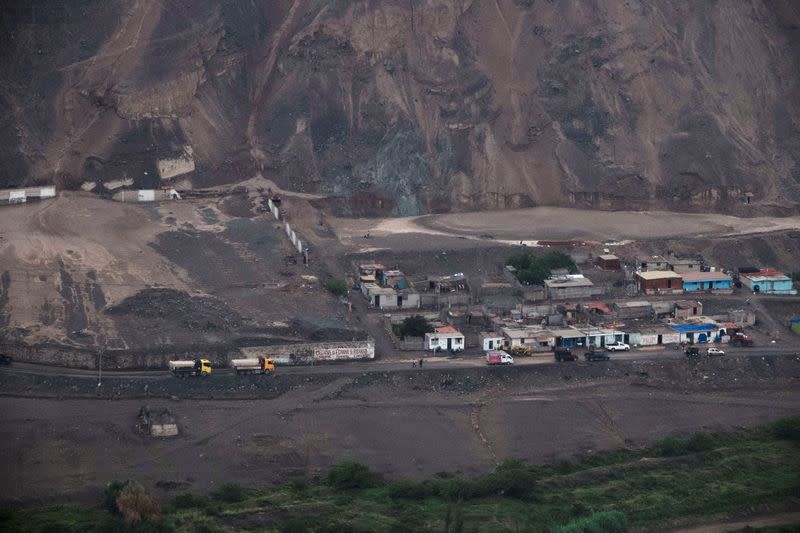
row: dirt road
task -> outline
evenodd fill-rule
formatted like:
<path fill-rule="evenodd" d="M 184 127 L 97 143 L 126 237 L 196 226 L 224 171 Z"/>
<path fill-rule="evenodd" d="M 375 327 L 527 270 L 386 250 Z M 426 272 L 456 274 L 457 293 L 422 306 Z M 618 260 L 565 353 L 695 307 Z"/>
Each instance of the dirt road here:
<path fill-rule="evenodd" d="M 179 399 L 128 397 L 123 391 L 132 388 L 158 390 L 164 383 L 139 380 L 134 376 L 104 381 L 103 387 L 122 392 L 103 399 L 68 399 L 74 390 L 95 382 L 84 378 L 58 379 L 50 374 L 37 380 L 0 371 L 7 392 L 10 378 L 21 379 L 31 395 L 41 386 L 64 395 L 58 399 L 3 397 L 0 413 L 0 456 L 10 458 L 0 488 L 7 500 L 95 497 L 109 480 L 136 478 L 157 492 L 171 489 L 205 491 L 227 481 L 259 486 L 298 475 L 313 475 L 344 459 L 359 460 L 391 477 L 424 477 L 443 470 L 469 475 L 487 471 L 506 457 L 538 462 L 557 460 L 574 454 L 625 446 L 640 446 L 667 435 L 750 426 L 800 412 L 800 392 L 791 376 L 798 375 L 798 357 L 786 356 L 703 360 L 619 361 L 608 363 L 534 364 L 517 368 L 437 367 L 418 369 L 359 371 L 335 374 L 285 374 L 272 381 L 287 381 L 274 398 L 233 399 L 254 391 L 259 379 L 223 375 L 209 381 L 168 379 L 167 384 L 182 387 Z M 145 403 L 153 409 L 168 408 L 176 418 L 182 435 L 173 439 L 154 439 L 134 433 L 135 416 Z M 189 399 L 206 389 L 214 393 Z"/>

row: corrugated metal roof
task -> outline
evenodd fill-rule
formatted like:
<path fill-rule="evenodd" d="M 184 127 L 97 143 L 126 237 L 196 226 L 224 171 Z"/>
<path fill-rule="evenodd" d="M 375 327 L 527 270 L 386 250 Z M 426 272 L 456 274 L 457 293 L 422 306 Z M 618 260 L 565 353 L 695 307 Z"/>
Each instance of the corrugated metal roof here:
<path fill-rule="evenodd" d="M 675 324 L 671 326 L 675 331 L 683 333 L 712 331 L 716 329 L 716 326 L 708 324 Z"/>

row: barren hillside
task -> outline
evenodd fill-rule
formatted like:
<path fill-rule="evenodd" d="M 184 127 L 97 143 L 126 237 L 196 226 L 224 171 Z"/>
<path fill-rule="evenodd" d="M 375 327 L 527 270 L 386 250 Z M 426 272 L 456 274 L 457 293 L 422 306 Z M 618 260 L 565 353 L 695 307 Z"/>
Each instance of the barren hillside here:
<path fill-rule="evenodd" d="M 797 213 L 800 189 L 800 4 L 789 0 L 717 2 L 525 0 L 415 0 L 404 2 L 304 0 L 244 1 L 131 0 L 11 1 L 0 7 L 0 185 L 48 182 L 100 192 L 121 186 L 152 187 L 165 182 L 185 187 L 234 182 L 261 172 L 284 188 L 330 195 L 327 205 L 342 215 L 379 214 L 408 215 L 440 211 L 554 205 L 742 211 L 741 198 L 751 192 L 760 212 Z"/>

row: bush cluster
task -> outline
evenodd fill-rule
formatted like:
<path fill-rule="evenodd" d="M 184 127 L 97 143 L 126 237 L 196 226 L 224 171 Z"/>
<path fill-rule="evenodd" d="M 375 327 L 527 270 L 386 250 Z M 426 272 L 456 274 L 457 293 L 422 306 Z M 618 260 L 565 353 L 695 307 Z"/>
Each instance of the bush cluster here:
<path fill-rule="evenodd" d="M 572 521 L 565 525 L 552 529 L 553 533 L 623 533 L 628 531 L 628 523 L 624 514 L 616 511 L 609 511 L 595 513 Z"/>
<path fill-rule="evenodd" d="M 516 275 L 519 281 L 525 285 L 538 285 L 543 283 L 551 274 L 552 270 L 563 269 L 567 269 L 571 274 L 578 273 L 577 266 L 572 258 L 568 255 L 559 251 L 552 251 L 540 256 L 535 256 L 529 253 L 514 254 L 507 259 L 506 264 L 512 266 L 516 269 Z"/>
<path fill-rule="evenodd" d="M 331 467 L 327 475 L 326 480 L 327 484 L 332 487 L 338 489 L 364 489 L 373 487 L 378 484 L 379 478 L 375 473 L 371 472 L 367 466 L 360 463 L 347 461 L 337 464 Z"/>
<path fill-rule="evenodd" d="M 338 278 L 330 278 L 325 285 L 326 289 L 330 292 L 335 296 L 339 297 L 344 296 L 347 292 L 347 284 L 345 280 Z"/>
<path fill-rule="evenodd" d="M 399 337 L 403 338 L 407 336 L 416 337 L 423 337 L 426 333 L 433 332 L 434 329 L 423 316 L 418 315 L 414 315 L 404 319 L 397 329 L 396 331 Z"/>

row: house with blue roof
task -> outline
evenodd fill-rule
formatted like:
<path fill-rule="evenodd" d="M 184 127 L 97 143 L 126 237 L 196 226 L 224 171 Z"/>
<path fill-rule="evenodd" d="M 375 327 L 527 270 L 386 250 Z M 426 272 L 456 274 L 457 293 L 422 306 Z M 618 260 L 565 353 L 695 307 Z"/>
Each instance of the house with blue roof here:
<path fill-rule="evenodd" d="M 720 340 L 720 335 L 718 326 L 711 324 L 692 323 L 694 324 L 674 324 L 670 326 L 681 335 L 680 342 L 695 343 L 706 343 Z"/>

